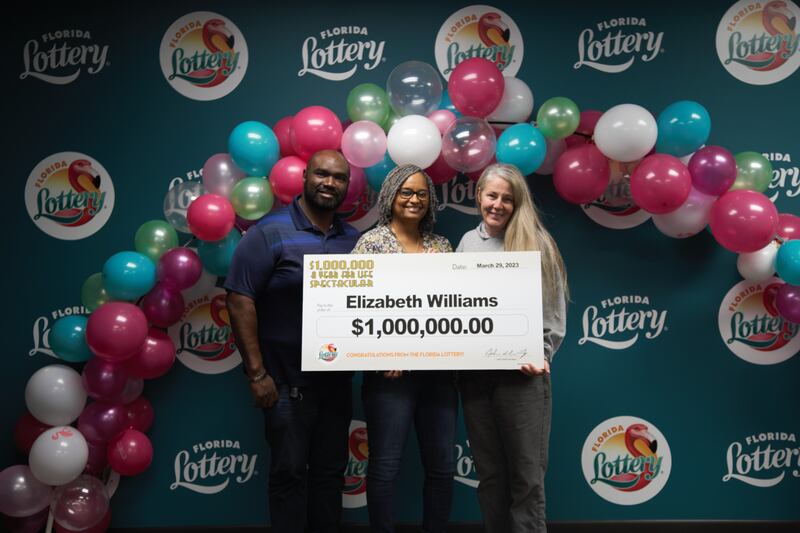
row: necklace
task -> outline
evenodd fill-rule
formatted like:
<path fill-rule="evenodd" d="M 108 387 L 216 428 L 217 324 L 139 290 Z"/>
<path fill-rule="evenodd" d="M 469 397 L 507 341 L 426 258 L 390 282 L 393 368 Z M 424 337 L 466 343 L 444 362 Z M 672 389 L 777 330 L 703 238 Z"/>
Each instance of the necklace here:
<path fill-rule="evenodd" d="M 423 240 L 422 236 L 418 231 L 415 241 L 415 246 L 413 250 L 408 250 L 391 227 L 389 225 L 389 230 L 396 240 L 400 247 L 404 253 L 417 253 L 421 252 L 423 248 L 422 243 Z"/>

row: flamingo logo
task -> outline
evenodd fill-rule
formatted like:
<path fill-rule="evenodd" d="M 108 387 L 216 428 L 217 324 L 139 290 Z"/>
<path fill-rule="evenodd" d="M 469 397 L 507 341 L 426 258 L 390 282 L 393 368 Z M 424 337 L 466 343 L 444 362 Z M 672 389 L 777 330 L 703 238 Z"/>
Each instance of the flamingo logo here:
<path fill-rule="evenodd" d="M 728 9 L 719 24 L 716 37 L 716 46 L 719 58 L 724 68 L 732 75 L 741 81 L 756 85 L 763 85 L 776 83 L 786 78 L 795 72 L 800 64 L 798 21 L 800 10 L 796 4 L 789 0 L 772 0 L 763 4 L 749 0 L 740 0 Z"/>
<path fill-rule="evenodd" d="M 172 24 L 163 37 L 160 50 L 160 61 L 163 74 L 170 85 L 181 94 L 192 99 L 206 101 L 220 98 L 228 94 L 236 88 L 243 78 L 248 64 L 248 52 L 244 37 L 236 26 L 228 19 L 213 12 L 194 12 L 181 17 Z"/>
<path fill-rule="evenodd" d="M 672 466 L 671 452 L 665 437 L 653 424 L 641 418 L 629 416 L 620 416 L 605 421 L 595 427 L 585 441 L 582 454 L 582 465 L 585 478 L 590 487 L 600 496 L 606 500 L 619 505 L 633 505 L 645 502 L 654 497 L 666 485 Z"/>
<path fill-rule="evenodd" d="M 366 506 L 366 498 L 367 482 L 366 477 L 369 457 L 368 436 L 366 422 L 359 420 L 351 420 L 348 443 L 349 455 L 348 463 L 344 474 L 343 503 L 343 508 L 357 508 Z"/>
<path fill-rule="evenodd" d="M 333 362 L 338 355 L 338 350 L 335 344 L 329 343 L 321 346 L 319 350 L 319 359 L 326 362 Z"/>

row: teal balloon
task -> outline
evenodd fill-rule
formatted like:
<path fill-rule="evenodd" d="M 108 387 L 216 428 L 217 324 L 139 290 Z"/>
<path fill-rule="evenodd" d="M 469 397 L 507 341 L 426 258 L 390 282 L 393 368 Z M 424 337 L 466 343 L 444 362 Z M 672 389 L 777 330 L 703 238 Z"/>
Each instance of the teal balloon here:
<path fill-rule="evenodd" d="M 199 256 L 204 268 L 209 272 L 217 276 L 226 276 L 232 260 L 235 249 L 241 239 L 241 236 L 238 230 L 234 228 L 224 239 L 217 241 L 198 241 L 197 247 Z"/>
<path fill-rule="evenodd" d="M 141 253 L 129 251 L 124 251 L 113 255 L 104 263 L 102 283 L 111 300 L 135 300 L 147 293 L 156 284 L 156 267 L 153 261 Z"/>
<path fill-rule="evenodd" d="M 231 133 L 228 140 L 228 151 L 232 159 L 237 166 L 251 176 L 267 176 L 274 165 L 280 157 L 280 147 L 276 134 L 266 125 L 256 121 L 247 121 L 236 126 Z"/>
<path fill-rule="evenodd" d="M 375 191 L 379 192 L 386 177 L 391 170 L 397 166 L 395 163 L 390 157 L 387 151 L 384 155 L 383 160 L 372 166 L 364 169 L 368 185 Z"/>
<path fill-rule="evenodd" d="M 86 326 L 88 320 L 87 316 L 77 315 L 59 318 L 53 325 L 48 336 L 50 346 L 54 353 L 63 360 L 69 362 L 74 363 L 85 362 L 93 356 L 87 344 L 85 336 Z"/>
<path fill-rule="evenodd" d="M 450 111 L 456 115 L 456 118 L 460 118 L 463 116 L 456 108 L 449 96 L 447 89 L 444 89 L 442 93 L 442 99 L 438 109 L 441 109 Z"/>
<path fill-rule="evenodd" d="M 696 102 L 686 100 L 673 103 L 666 107 L 657 118 L 657 125 L 658 133 L 656 147 L 657 153 L 665 153 L 678 157 L 682 157 L 693 153 L 706 143 L 709 137 L 711 128 L 711 122 L 709 113 L 702 105 Z"/>
<path fill-rule="evenodd" d="M 507 128 L 499 137 L 496 148 L 496 158 L 498 162 L 510 164 L 516 166 L 523 175 L 530 175 L 541 166 L 546 156 L 547 146 L 545 137 L 536 127 L 526 123 L 520 123 Z"/>
<path fill-rule="evenodd" d="M 794 285 L 800 285 L 800 240 L 789 240 L 781 245 L 778 252 L 776 260 L 776 271 L 779 277 L 789 284 Z"/>

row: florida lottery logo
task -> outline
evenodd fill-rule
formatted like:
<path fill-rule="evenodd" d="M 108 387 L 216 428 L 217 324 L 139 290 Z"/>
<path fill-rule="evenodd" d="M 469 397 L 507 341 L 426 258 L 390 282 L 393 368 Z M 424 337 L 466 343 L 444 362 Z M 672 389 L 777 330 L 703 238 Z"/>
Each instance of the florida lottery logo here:
<path fill-rule="evenodd" d="M 176 347 L 176 356 L 184 365 L 197 372 L 207 374 L 217 374 L 227 372 L 240 364 L 241 358 L 235 343 L 226 306 L 226 294 L 223 289 L 215 288 L 204 295 L 188 301 L 180 321 L 169 328 L 169 334 Z"/>
<path fill-rule="evenodd" d="M 349 454 L 348 463 L 345 471 L 342 504 L 344 508 L 357 508 L 366 506 L 367 472 L 369 454 L 367 429 L 365 421 L 352 420 L 350 426 L 348 445 Z"/>
<path fill-rule="evenodd" d="M 670 449 L 665 437 L 653 424 L 641 418 L 629 416 L 620 416 L 605 421 L 594 428 L 585 441 L 582 452 L 582 467 L 585 479 L 594 492 L 607 501 L 620 505 L 635 505 L 648 501 L 659 493 L 667 483 L 671 471 L 672 461 Z"/>
<path fill-rule="evenodd" d="M 656 32 L 648 30 L 646 19 L 642 17 L 620 17 L 596 23 L 595 27 L 586 28 L 580 33 L 578 41 L 578 60 L 573 66 L 574 70 L 586 66 L 607 73 L 617 73 L 625 71 L 638 59 L 645 63 L 653 60 L 663 51 L 662 46 L 664 32 Z"/>
<path fill-rule="evenodd" d="M 222 439 L 224 440 L 212 440 L 195 444 L 189 449 L 182 450 L 177 453 L 174 460 L 174 472 L 175 480 L 170 486 L 170 490 L 182 488 L 198 493 L 209 495 L 219 493 L 229 486 L 232 480 L 239 484 L 245 484 L 259 474 L 256 470 L 258 455 L 244 452 L 239 440 Z"/>
<path fill-rule="evenodd" d="M 629 229 L 637 226 L 650 219 L 651 215 L 637 206 L 633 201 L 630 189 L 630 176 L 639 161 L 629 162 L 612 161 L 609 162 L 610 172 L 609 184 L 601 197 L 590 203 L 581 205 L 583 212 L 591 219 L 602 226 L 612 229 Z"/>
<path fill-rule="evenodd" d="M 771 164 L 773 169 L 772 173 L 773 175 L 769 187 L 770 200 L 774 203 L 779 199 L 782 193 L 788 198 L 794 198 L 800 195 L 800 168 L 792 162 L 791 154 L 787 153 L 764 153 L 762 154 Z"/>
<path fill-rule="evenodd" d="M 732 442 L 728 447 L 725 458 L 726 472 L 722 479 L 723 483 L 733 480 L 755 487 L 766 488 L 776 486 L 788 477 L 796 479 L 800 477 L 800 447 L 798 447 L 796 435 L 791 432 L 773 431 L 748 435 L 739 441 Z"/>
<path fill-rule="evenodd" d="M 94 42 L 90 31 L 83 29 L 68 29 L 44 33 L 37 39 L 31 39 L 25 43 L 23 50 L 23 71 L 18 78 L 23 81 L 29 77 L 35 78 L 47 83 L 58 85 L 63 85 L 71 83 L 77 79 L 83 71 L 90 75 L 95 75 L 99 73 L 109 64 L 108 57 L 109 45 L 102 45 Z"/>
<path fill-rule="evenodd" d="M 25 191 L 25 200 L 28 213 L 34 223 L 43 231 L 53 237 L 64 240 L 76 240 L 85 238 L 93 234 L 103 227 L 111 215 L 114 204 L 114 188 L 109 174 L 101 164 L 90 156 L 76 152 L 61 152 L 47 157 L 37 164 L 31 172 L 28 178 Z"/>
<path fill-rule="evenodd" d="M 333 362 L 337 358 L 338 354 L 338 350 L 335 344 L 329 343 L 321 346 L 319 350 L 319 359 L 326 362 Z"/>
<path fill-rule="evenodd" d="M 248 55 L 247 46 L 243 35 L 231 21 L 223 16 L 212 12 L 194 12 L 181 17 L 170 26 L 163 37 L 160 48 L 160 62 L 163 74 L 172 87 L 181 94 L 191 99 L 206 101 L 221 98 L 233 91 L 244 77 L 248 63 Z"/>
<path fill-rule="evenodd" d="M 716 47 L 719 58 L 724 68 L 733 76 L 743 82 L 755 85 L 765 85 L 779 82 L 793 74 L 800 64 L 800 53 L 798 53 L 798 33 L 797 23 L 800 10 L 796 4 L 789 0 L 773 0 L 765 3 L 749 0 L 742 0 L 730 7 L 720 21 L 716 36 Z"/>
<path fill-rule="evenodd" d="M 437 65 L 444 78 L 448 79 L 454 68 L 462 61 L 476 57 L 487 58 L 495 63 L 505 76 L 514 77 L 522 65 L 524 49 L 522 36 L 515 22 L 509 15 L 497 8 L 485 5 L 473 5 L 459 10 L 451 15 L 442 25 L 437 35 L 435 43 L 435 54 Z"/>
<path fill-rule="evenodd" d="M 331 81 L 343 81 L 353 76 L 361 65 L 366 72 L 373 70 L 386 60 L 384 56 L 385 41 L 380 41 L 370 38 L 368 27 L 357 26 L 339 26 L 326 29 L 305 39 L 301 49 L 302 68 L 298 72 L 298 78 L 310 74 Z"/>
<path fill-rule="evenodd" d="M 590 305 L 584 310 L 582 318 L 583 336 L 577 341 L 580 346 L 588 342 L 611 350 L 624 350 L 634 345 L 641 339 L 653 340 L 660 336 L 666 329 L 667 310 L 660 310 L 651 305 L 649 296 L 644 295 L 622 295 L 602 299 L 598 306 Z"/>
<path fill-rule="evenodd" d="M 772 278 L 764 282 L 741 281 L 728 291 L 721 303 L 718 315 L 718 323 L 721 337 L 728 349 L 741 359 L 754 364 L 769 365 L 780 363 L 794 356 L 800 349 L 800 336 L 798 336 L 798 325 L 783 319 L 776 308 L 775 299 L 778 290 L 783 283 L 779 278 Z"/>

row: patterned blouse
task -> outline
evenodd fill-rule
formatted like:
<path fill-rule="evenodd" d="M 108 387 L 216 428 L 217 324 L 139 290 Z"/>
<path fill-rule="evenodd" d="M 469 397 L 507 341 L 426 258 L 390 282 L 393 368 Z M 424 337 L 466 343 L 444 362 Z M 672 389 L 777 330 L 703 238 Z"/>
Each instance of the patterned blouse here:
<path fill-rule="evenodd" d="M 388 225 L 380 225 L 367 232 L 361 236 L 351 253 L 358 254 L 399 253 L 405 253 L 399 241 Z M 445 237 L 432 233 L 424 233 L 422 245 L 423 249 L 423 253 L 448 253 L 453 251 L 451 244 Z"/>

